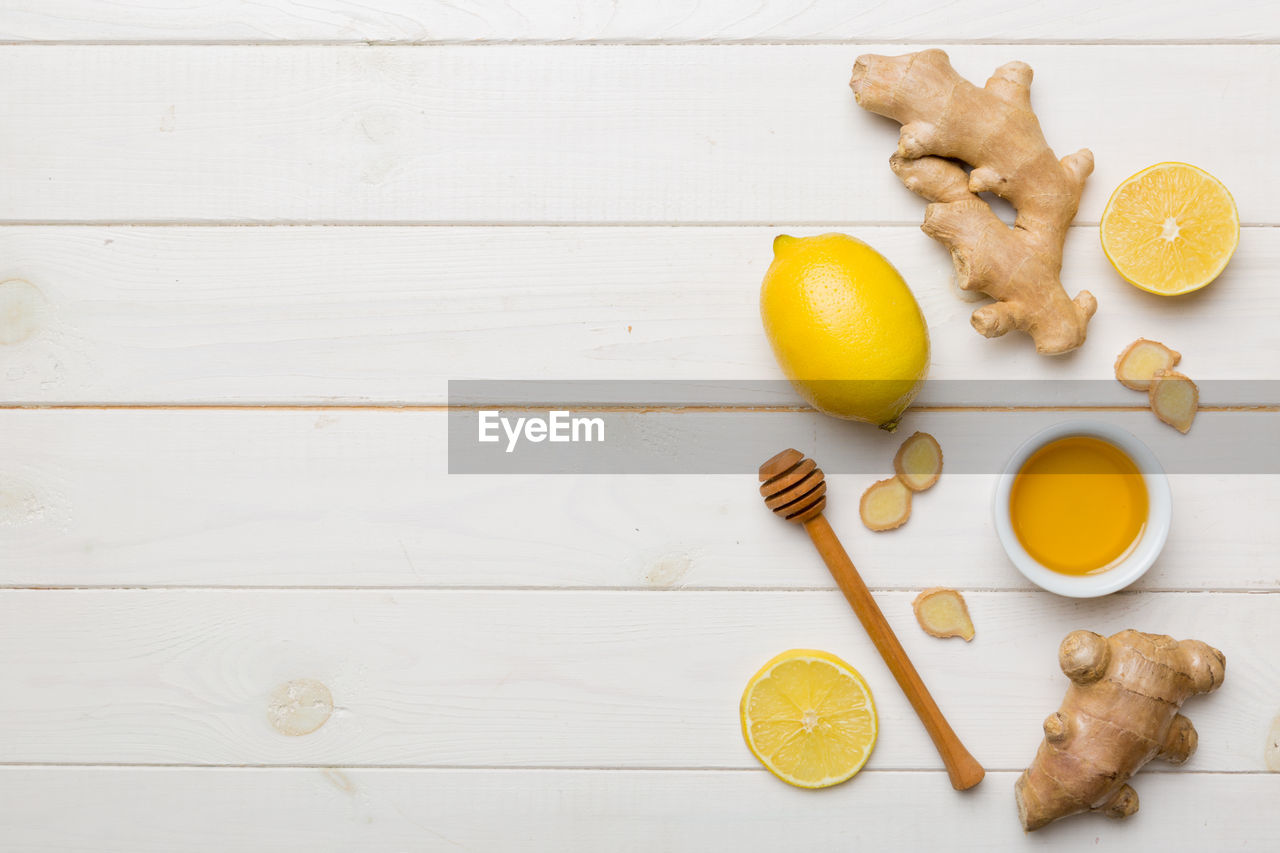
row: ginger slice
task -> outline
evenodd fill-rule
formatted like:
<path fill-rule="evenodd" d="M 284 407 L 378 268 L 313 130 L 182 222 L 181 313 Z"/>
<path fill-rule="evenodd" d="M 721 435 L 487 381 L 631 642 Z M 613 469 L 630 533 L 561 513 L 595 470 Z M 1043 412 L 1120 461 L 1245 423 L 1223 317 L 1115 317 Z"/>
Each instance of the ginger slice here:
<path fill-rule="evenodd" d="M 924 491 L 934 485 L 940 477 L 943 463 L 943 456 L 940 446 L 934 437 L 927 433 L 918 431 L 906 439 L 900 447 L 894 459 L 894 468 L 898 477 L 907 488 L 914 492 Z"/>
<path fill-rule="evenodd" d="M 960 637 L 967 642 L 971 641 L 976 634 L 963 596 L 956 590 L 945 588 L 931 588 L 920 593 L 912 604 L 917 619 L 923 630 L 932 636 L 941 638 Z"/>
<path fill-rule="evenodd" d="M 897 528 L 907 521 L 911 514 L 912 491 L 896 476 L 872 484 L 864 493 L 860 502 L 860 516 L 865 526 L 872 531 L 880 532 Z"/>
<path fill-rule="evenodd" d="M 1191 427 L 1198 407 L 1198 389 L 1194 382 L 1181 373 L 1170 370 L 1159 370 L 1155 374 L 1148 392 L 1151 409 L 1161 421 L 1186 434 Z"/>
<path fill-rule="evenodd" d="M 1181 355 L 1160 342 L 1140 338 L 1128 346 L 1118 357 L 1115 364 L 1115 374 L 1118 381 L 1124 386 L 1133 390 L 1148 391 L 1156 372 L 1170 370 L 1179 363 Z"/>

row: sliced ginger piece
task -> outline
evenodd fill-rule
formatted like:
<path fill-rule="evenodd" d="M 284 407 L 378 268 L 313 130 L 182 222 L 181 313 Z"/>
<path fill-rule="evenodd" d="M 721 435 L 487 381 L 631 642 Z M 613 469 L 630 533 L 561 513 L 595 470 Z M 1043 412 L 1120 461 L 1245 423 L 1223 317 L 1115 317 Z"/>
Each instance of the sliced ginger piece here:
<path fill-rule="evenodd" d="M 906 439 L 900 447 L 894 459 L 894 468 L 898 477 L 907 488 L 914 492 L 924 491 L 934 485 L 940 477 L 943 463 L 943 458 L 940 446 L 934 437 L 927 433 L 918 431 Z"/>
<path fill-rule="evenodd" d="M 1186 434 L 1191 427 L 1198 407 L 1198 389 L 1194 382 L 1181 373 L 1170 370 L 1156 371 L 1148 392 L 1152 410 L 1161 421 Z"/>
<path fill-rule="evenodd" d="M 1115 374 L 1118 381 L 1124 386 L 1133 390 L 1148 391 L 1156 372 L 1170 370 L 1179 363 L 1181 355 L 1160 342 L 1140 338 L 1128 346 L 1117 359 L 1115 365 Z"/>
<path fill-rule="evenodd" d="M 931 488 L 940 477 L 943 461 L 941 447 L 932 435 L 918 431 L 903 441 L 894 458 L 895 477 L 873 483 L 863 494 L 860 504 L 860 514 L 865 526 L 876 532 L 896 529 L 910 518 L 913 493 Z"/>
<path fill-rule="evenodd" d="M 967 642 L 971 641 L 976 634 L 963 596 L 957 590 L 945 588 L 931 588 L 920 593 L 912 604 L 917 619 L 923 630 L 932 636 L 942 638 L 961 637 Z"/>
<path fill-rule="evenodd" d="M 864 493 L 860 502 L 860 516 L 865 526 L 872 531 L 879 532 L 894 529 L 905 523 L 910 516 L 913 493 L 897 476 L 873 483 Z"/>

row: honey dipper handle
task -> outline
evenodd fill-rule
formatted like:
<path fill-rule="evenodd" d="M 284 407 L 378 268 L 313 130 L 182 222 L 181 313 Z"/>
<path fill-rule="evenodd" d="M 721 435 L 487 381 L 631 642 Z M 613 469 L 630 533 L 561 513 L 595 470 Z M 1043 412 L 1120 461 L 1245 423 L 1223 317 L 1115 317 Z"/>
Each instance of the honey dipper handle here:
<path fill-rule="evenodd" d="M 804 522 L 804 526 L 853 609 L 928 732 L 945 764 L 952 786 L 958 790 L 970 789 L 982 781 L 985 771 L 963 745 L 936 704 L 870 592 L 823 514 L 819 514 Z"/>

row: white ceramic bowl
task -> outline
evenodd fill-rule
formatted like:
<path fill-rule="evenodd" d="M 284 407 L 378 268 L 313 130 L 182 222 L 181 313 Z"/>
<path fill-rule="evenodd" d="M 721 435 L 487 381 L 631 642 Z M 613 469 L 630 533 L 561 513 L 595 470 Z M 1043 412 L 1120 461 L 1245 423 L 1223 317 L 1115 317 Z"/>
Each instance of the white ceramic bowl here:
<path fill-rule="evenodd" d="M 1087 598 L 1102 596 L 1127 587 L 1143 575 L 1154 562 L 1165 544 L 1171 525 L 1172 512 L 1171 491 L 1163 468 L 1149 448 L 1129 432 L 1105 423 L 1089 421 L 1070 421 L 1050 427 L 1034 435 L 1020 446 L 1010 459 L 996 486 L 993 503 L 994 523 L 999 538 L 1012 563 L 1028 579 L 1043 589 L 1068 597 Z M 1076 576 L 1059 573 L 1043 566 L 1024 549 L 1013 530 L 1009 510 L 1010 493 L 1015 477 L 1033 453 L 1048 443 L 1069 436 L 1091 436 L 1111 443 L 1125 452 L 1142 472 L 1148 495 L 1148 519 L 1138 544 L 1120 564 L 1110 570 L 1089 575 Z"/>

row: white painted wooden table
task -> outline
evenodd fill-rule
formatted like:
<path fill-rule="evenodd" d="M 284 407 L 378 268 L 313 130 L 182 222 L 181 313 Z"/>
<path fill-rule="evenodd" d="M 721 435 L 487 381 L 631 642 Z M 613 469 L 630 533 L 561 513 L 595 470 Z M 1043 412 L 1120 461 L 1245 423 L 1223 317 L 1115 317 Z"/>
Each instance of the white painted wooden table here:
<path fill-rule="evenodd" d="M 1280 700 L 1280 480 L 1275 476 L 1175 476 L 1176 527 L 1164 557 L 1134 591 L 1084 603 L 1030 590 L 999 553 L 986 512 L 990 476 L 946 476 L 906 530 L 873 538 L 856 523 L 854 501 L 868 477 L 834 477 L 831 516 L 955 727 L 992 772 L 977 791 L 957 795 L 898 691 L 802 535 L 765 515 L 750 477 L 448 477 L 444 439 L 449 378 L 774 379 L 754 302 L 773 234 L 850 230 L 885 250 L 912 282 L 932 327 L 935 378 L 1105 378 L 1120 347 L 1140 334 L 1169 341 L 1195 379 L 1280 379 L 1280 119 L 1280 18 L 1271 2 L 896 2 L 549 2 L 7 0 L 0 18 L 0 277 L 0 334 L 0 850 L 212 851 L 965 849 L 1276 850 L 1280 776 L 1265 773 L 1263 745 Z M 1098 157 L 1065 262 L 1069 289 L 1091 288 L 1102 305 L 1082 353 L 1051 363 L 1019 338 L 985 342 L 968 328 L 969 307 L 949 290 L 947 257 L 917 230 L 922 208 L 886 168 L 897 128 L 857 110 L 845 83 L 858 53 L 912 51 L 941 44 L 971 79 L 1017 57 L 1036 68 L 1035 99 L 1049 139 L 1061 154 L 1088 145 Z M 1024 837 L 1010 793 L 1064 687 L 1054 649 L 1067 630 L 1133 627 L 1207 639 L 1228 654 L 1226 687 L 1189 707 L 1201 749 L 1184 769 L 1153 766 L 1136 780 L 1142 811 L 1125 824 L 1085 816 Z M 735 708 L 743 682 L 768 656 L 794 645 L 832 649 L 863 669 L 882 709 L 882 738 L 866 770 L 850 784 L 817 794 L 785 787 L 757 766 L 740 739 Z M 1174 305 L 1122 285 L 1103 260 L 1094 231 L 1105 197 L 1122 177 L 1160 159 L 1194 161 L 1234 191 L 1245 227 L 1233 266 L 1209 291 Z M 909 615 L 914 591 L 938 583 L 966 589 L 979 634 L 971 646 L 923 637 Z M 272 690 L 298 677 L 325 683 L 337 707 L 315 733 L 287 738 L 267 721 Z M 1200 417 L 1192 438 L 1280 412 L 1236 410 L 1226 398 Z M 946 442 L 977 413 L 938 409 L 910 416 Z M 895 441 L 866 431 L 848 435 L 886 458 Z M 792 410 L 797 442 L 830 426 Z M 1151 415 L 1124 409 L 1104 414 L 1129 424 Z M 1026 413 L 1028 428 L 1069 413 Z"/>

